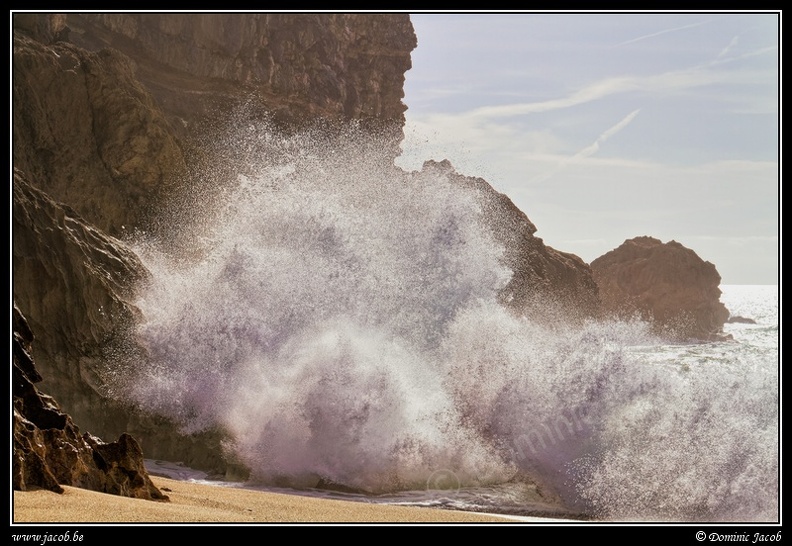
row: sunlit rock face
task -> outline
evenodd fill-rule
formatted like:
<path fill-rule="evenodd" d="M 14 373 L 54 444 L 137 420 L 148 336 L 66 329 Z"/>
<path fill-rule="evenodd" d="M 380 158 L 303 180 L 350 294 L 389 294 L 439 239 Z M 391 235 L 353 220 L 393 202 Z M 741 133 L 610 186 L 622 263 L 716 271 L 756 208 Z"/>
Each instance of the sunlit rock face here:
<path fill-rule="evenodd" d="M 389 146 L 396 155 L 406 108 L 402 101 L 404 74 L 411 66 L 410 54 L 417 41 L 408 15 L 324 14 L 16 14 L 14 20 L 13 93 L 14 105 L 14 166 L 36 179 L 55 200 L 68 204 L 96 226 L 116 237 L 149 226 L 160 205 L 186 184 L 185 154 L 191 166 L 205 156 L 212 140 L 228 129 L 226 119 L 230 111 L 244 106 L 249 117 L 274 119 L 280 126 L 297 126 L 321 120 L 336 122 L 356 120 L 393 134 Z"/>
<path fill-rule="evenodd" d="M 599 290 L 605 312 L 628 318 L 636 315 L 653 323 L 665 336 L 682 340 L 708 340 L 720 338 L 723 326 L 730 313 L 720 301 L 720 286 L 721 278 L 713 264 L 702 259 L 692 250 L 675 241 L 664 243 L 657 239 L 644 236 L 627 240 L 620 246 L 593 261 L 591 265 Z"/>
<path fill-rule="evenodd" d="M 181 146 L 164 115 L 152 97 L 136 79 L 133 62 L 117 51 L 108 49 L 93 53 L 64 42 L 43 44 L 18 31 L 14 34 L 13 79 L 13 165 L 32 179 L 54 199 L 70 206 L 97 227 L 114 236 L 145 226 L 155 206 L 172 191 L 185 172 L 185 163 Z"/>

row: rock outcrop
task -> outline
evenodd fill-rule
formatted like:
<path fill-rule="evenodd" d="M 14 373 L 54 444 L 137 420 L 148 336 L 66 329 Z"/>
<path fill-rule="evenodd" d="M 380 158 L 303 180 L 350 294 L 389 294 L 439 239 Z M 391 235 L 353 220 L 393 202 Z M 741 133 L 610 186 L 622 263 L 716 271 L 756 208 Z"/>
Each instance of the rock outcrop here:
<path fill-rule="evenodd" d="M 147 273 L 137 256 L 122 243 L 86 222 L 76 211 L 54 201 L 28 181 L 20 171 L 14 171 L 13 184 L 12 232 L 13 236 L 13 291 L 15 302 L 23 311 L 37 335 L 36 361 L 47 363 L 42 369 L 47 377 L 48 391 L 58 398 L 81 423 L 85 418 L 94 430 L 105 433 L 106 419 L 114 420 L 113 412 L 105 407 L 102 412 L 97 393 L 105 391 L 100 373 L 109 358 L 105 351 L 134 323 L 138 312 L 133 303 L 137 285 L 145 279 Z"/>
<path fill-rule="evenodd" d="M 738 316 L 730 316 L 727 321 L 727 323 L 732 324 L 756 324 L 756 322 L 753 318 Z"/>
<path fill-rule="evenodd" d="M 714 340 L 723 338 L 722 328 L 730 313 L 720 301 L 721 292 L 719 288 L 721 278 L 713 264 L 703 260 L 692 250 L 675 241 L 664 243 L 652 237 L 637 237 L 626 241 L 620 246 L 593 261 L 591 267 L 598 286 L 604 312 L 623 318 L 638 317 L 651 322 L 661 335 L 678 340 Z"/>
<path fill-rule="evenodd" d="M 13 434 L 12 486 L 16 490 L 42 488 L 61 493 L 64 485 L 89 489 L 101 492 L 151 500 L 169 500 L 153 483 L 144 467 L 142 450 L 134 438 L 128 434 L 122 434 L 116 442 L 106 443 L 88 433 L 82 434 L 71 418 L 63 412 L 53 398 L 38 391 L 34 384 L 42 380 L 31 355 L 32 332 L 24 317 L 14 304 L 13 312 L 12 356 Z"/>
<path fill-rule="evenodd" d="M 514 274 L 500 295 L 502 301 L 516 312 L 550 324 L 560 321 L 575 322 L 598 315 L 600 304 L 597 286 L 592 276 L 591 268 L 579 256 L 558 251 L 544 244 L 542 239 L 534 235 L 537 229 L 524 213 L 516 207 L 507 196 L 498 192 L 484 179 L 459 175 L 446 159 L 440 162 L 428 161 L 424 163 L 422 171 L 442 174 L 461 186 L 474 189 L 481 204 L 482 220 L 505 250 L 504 263 Z"/>
<path fill-rule="evenodd" d="M 221 471 L 228 466 L 221 449 L 221 432 L 181 436 L 167 420 L 126 407 L 106 381 L 108 374 L 125 375 L 147 354 L 125 335 L 139 318 L 134 298 L 148 274 L 126 240 L 137 231 L 183 231 L 187 240 L 198 233 L 183 225 L 203 222 L 198 199 L 191 200 L 184 216 L 162 216 L 170 201 L 192 193 L 197 186 L 212 191 L 233 174 L 221 154 L 276 154 L 262 138 L 249 150 L 232 139 L 240 124 L 263 118 L 286 130 L 319 124 L 332 130 L 354 119 L 357 127 L 390 135 L 375 153 L 394 158 L 404 122 L 403 83 L 417 39 L 407 14 L 294 14 L 18 13 L 14 14 L 13 95 L 13 295 L 37 336 L 35 359 L 47 380 L 43 383 L 75 421 L 106 438 L 130 431 L 151 456 L 181 461 L 199 468 Z M 625 254 L 648 254 L 634 263 L 604 256 L 589 267 L 579 257 L 547 247 L 526 215 L 484 180 L 459 175 L 448 162 L 429 162 L 422 169 L 476 191 L 481 205 L 481 219 L 505 249 L 504 262 L 514 276 L 499 296 L 516 313 L 556 322 L 598 316 L 601 296 L 608 310 L 621 314 L 637 313 L 687 337 L 703 338 L 720 329 L 724 309 L 714 304 L 718 283 L 709 270 L 669 243 L 660 249 L 641 243 Z"/>

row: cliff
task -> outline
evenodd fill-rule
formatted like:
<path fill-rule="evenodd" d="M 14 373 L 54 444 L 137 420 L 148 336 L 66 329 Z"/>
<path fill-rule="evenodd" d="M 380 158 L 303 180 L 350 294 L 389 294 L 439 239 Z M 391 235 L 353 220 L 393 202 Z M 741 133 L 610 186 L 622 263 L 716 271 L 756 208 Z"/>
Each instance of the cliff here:
<path fill-rule="evenodd" d="M 185 161 L 181 146 L 164 115 L 152 97 L 135 78 L 134 67 L 128 58 L 116 51 L 108 49 L 93 53 L 64 42 L 46 45 L 15 31 L 13 65 L 13 157 L 15 168 L 23 172 L 54 199 L 71 207 L 102 231 L 114 236 L 123 235 L 125 231 L 144 227 L 157 204 L 173 190 L 186 171 Z"/>
<path fill-rule="evenodd" d="M 159 416 L 117 402 L 113 388 L 124 388 L 123 376 L 148 355 L 128 334 L 140 318 L 134 301 L 149 275 L 129 243 L 138 232 L 180 233 L 179 244 L 190 245 L 202 223 L 201 205 L 192 193 L 221 191 L 229 176 L 229 154 L 269 156 L 278 153 L 260 142 L 250 148 L 233 140 L 242 125 L 265 120 L 286 131 L 315 125 L 334 132 L 352 120 L 363 130 L 386 134 L 382 148 L 365 152 L 395 158 L 404 120 L 403 81 L 416 40 L 408 15 L 342 14 L 26 14 L 14 14 L 13 71 L 13 296 L 38 336 L 33 350 L 47 389 L 76 421 L 105 437 L 131 432 L 140 440 L 147 456 L 179 460 L 196 467 L 226 472 L 230 465 L 221 448 L 222 430 L 187 435 Z M 461 176 L 448 164 L 430 162 L 425 167 L 478 192 L 484 222 L 506 250 L 504 262 L 515 274 L 500 298 L 517 313 L 535 317 L 577 319 L 597 313 L 597 289 L 588 266 L 575 256 L 545 246 L 528 218 L 484 180 Z M 181 216 L 172 215 L 171 201 L 195 199 Z"/>
<path fill-rule="evenodd" d="M 319 119 L 341 122 L 355 119 L 392 132 L 395 155 L 406 108 L 402 102 L 404 77 L 416 39 L 407 15 L 324 14 L 14 14 L 13 96 L 14 107 L 13 165 L 35 180 L 56 200 L 72 207 L 93 224 L 115 237 L 136 229 L 150 229 L 152 217 L 169 197 L 189 183 L 187 164 L 201 163 L 204 176 L 210 141 L 221 138 L 231 111 L 245 106 L 245 116 L 274 118 L 280 126 L 303 125 Z"/>
<path fill-rule="evenodd" d="M 416 39 L 407 15 L 193 14 L 55 14 L 18 13 L 13 16 L 12 98 L 13 102 L 13 295 L 38 337 L 33 350 L 47 389 L 76 421 L 104 437 L 130 432 L 140 439 L 148 456 L 180 460 L 192 466 L 225 472 L 233 469 L 220 446 L 223 436 L 219 430 L 183 435 L 169 420 L 123 404 L 112 390 L 127 388 L 122 378 L 147 354 L 129 335 L 139 317 L 133 301 L 149 275 L 127 242 L 140 232 L 185 233 L 180 243 L 190 245 L 202 220 L 198 204 L 179 218 L 170 213 L 170 203 L 201 188 L 221 192 L 229 173 L 223 169 L 223 154 L 234 145 L 214 146 L 237 130 L 239 120 L 265 119 L 283 129 L 317 123 L 336 124 L 356 119 L 371 130 L 390 131 L 390 155 L 395 156 L 403 120 L 402 85 Z"/>
<path fill-rule="evenodd" d="M 36 332 L 35 359 L 44 372 L 46 391 L 55 397 L 72 418 L 101 437 L 113 437 L 125 432 L 133 433 L 144 445 L 148 456 L 182 460 L 207 468 L 224 468 L 219 449 L 220 437 L 212 432 L 186 436 L 177 434 L 176 427 L 166 420 L 135 410 L 116 400 L 118 396 L 112 389 L 123 388 L 124 381 L 115 382 L 147 355 L 128 335 L 140 316 L 134 302 L 139 289 L 147 281 L 148 273 L 135 253 L 123 242 L 102 232 L 69 207 L 54 201 L 19 171 L 14 172 L 12 197 L 12 256 L 14 301 L 24 312 L 31 329 Z M 115 387 L 108 384 L 108 377 L 114 380 Z"/>
<path fill-rule="evenodd" d="M 679 340 L 713 340 L 722 338 L 722 329 L 730 313 L 720 301 L 720 276 L 712 263 L 704 261 L 692 250 L 675 241 L 664 243 L 657 239 L 643 236 L 627 240 L 620 246 L 593 261 L 591 267 L 600 292 L 604 312 L 623 318 L 636 316 L 653 323 L 657 331 L 666 337 Z"/>
<path fill-rule="evenodd" d="M 20 14 L 15 17 L 15 27 L 24 29 L 40 41 L 66 40 L 89 51 L 111 48 L 121 52 L 134 63 L 139 81 L 150 91 L 164 111 L 177 121 L 176 128 L 219 117 L 241 102 L 249 102 L 286 124 L 300 124 L 319 118 L 330 120 L 361 120 L 402 126 L 406 107 L 402 102 L 404 74 L 411 66 L 410 55 L 417 41 L 407 14 L 297 14 L 275 13 L 156 14 L 152 13 L 70 13 L 50 16 Z"/>

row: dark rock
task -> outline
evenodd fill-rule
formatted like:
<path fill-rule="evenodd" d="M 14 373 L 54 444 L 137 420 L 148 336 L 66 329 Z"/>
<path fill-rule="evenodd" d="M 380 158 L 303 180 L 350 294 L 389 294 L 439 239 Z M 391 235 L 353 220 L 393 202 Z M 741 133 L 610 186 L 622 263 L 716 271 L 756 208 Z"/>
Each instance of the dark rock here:
<path fill-rule="evenodd" d="M 755 320 L 747 317 L 737 316 L 730 316 L 726 322 L 729 323 L 753 324 L 757 324 Z"/>
<path fill-rule="evenodd" d="M 68 37 L 68 28 L 66 25 L 66 14 L 44 14 L 32 12 L 30 13 L 13 13 L 13 28 L 18 29 L 42 43 L 46 44 L 65 39 Z"/>
<path fill-rule="evenodd" d="M 133 303 L 137 285 L 147 277 L 147 272 L 137 257 L 126 245 L 90 225 L 72 209 L 56 202 L 34 187 L 22 173 L 15 170 L 13 182 L 12 224 L 13 242 L 13 297 L 38 335 L 35 357 L 46 377 L 48 390 L 69 408 L 69 412 L 82 422 L 84 417 L 90 420 L 91 427 L 105 434 L 103 421 L 115 419 L 116 415 L 104 407 L 98 394 L 103 391 L 102 373 L 107 365 L 106 351 L 134 324 L 139 312 Z"/>
<path fill-rule="evenodd" d="M 123 433 L 117 442 L 107 443 L 86 433 L 82 435 L 70 417 L 62 411 L 53 398 L 39 392 L 33 384 L 42 381 L 31 357 L 32 334 L 29 325 L 15 304 L 13 310 L 14 331 L 12 337 L 13 349 L 13 434 L 12 483 L 14 489 L 25 490 L 37 487 L 63 493 L 62 485 L 74 486 L 102 492 L 150 500 L 169 500 L 151 481 L 144 467 L 142 449 L 132 436 Z"/>
<path fill-rule="evenodd" d="M 723 339 L 722 328 L 729 315 L 728 310 L 720 301 L 721 292 L 719 288 L 721 278 L 713 264 L 703 260 L 693 251 L 674 241 L 663 243 L 657 239 L 643 236 L 625 241 L 621 246 L 594 260 L 590 265 L 598 285 L 604 312 L 624 318 L 639 317 L 652 323 L 659 333 L 672 339 L 685 340 L 712 340 Z"/>
<path fill-rule="evenodd" d="M 108 235 L 91 225 L 72 209 L 53 200 L 30 183 L 23 173 L 15 170 L 13 185 L 12 231 L 13 235 L 13 296 L 34 330 L 38 332 L 35 358 L 46 379 L 46 387 L 73 418 L 102 437 L 114 437 L 125 431 L 133 433 L 145 446 L 150 456 L 183 461 L 196 467 L 222 472 L 225 466 L 221 449 L 222 435 L 215 431 L 188 435 L 180 434 L 173 423 L 125 403 L 124 389 L 127 383 L 122 380 L 108 384 L 107 378 L 134 377 L 134 368 L 146 357 L 146 353 L 129 334 L 138 321 L 139 311 L 133 303 L 138 290 L 146 281 L 149 275 L 137 256 L 125 243 Z M 60 419 L 61 412 L 51 413 L 45 407 L 37 411 L 49 419 Z M 15 353 L 22 350 L 15 345 Z"/>

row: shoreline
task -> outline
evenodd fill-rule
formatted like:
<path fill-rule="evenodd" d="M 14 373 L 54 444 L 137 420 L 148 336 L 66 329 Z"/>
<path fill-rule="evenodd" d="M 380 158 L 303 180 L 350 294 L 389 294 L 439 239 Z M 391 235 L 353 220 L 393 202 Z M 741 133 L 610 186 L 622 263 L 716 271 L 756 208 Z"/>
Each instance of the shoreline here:
<path fill-rule="evenodd" d="M 193 483 L 156 476 L 151 476 L 156 486 L 171 499 L 167 502 L 134 499 L 66 486 L 62 495 L 47 490 L 13 491 L 12 523 L 238 523 L 242 524 L 271 523 L 498 523 L 565 521 L 541 518 L 522 517 L 430 508 L 401 506 L 319 498 Z"/>

